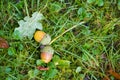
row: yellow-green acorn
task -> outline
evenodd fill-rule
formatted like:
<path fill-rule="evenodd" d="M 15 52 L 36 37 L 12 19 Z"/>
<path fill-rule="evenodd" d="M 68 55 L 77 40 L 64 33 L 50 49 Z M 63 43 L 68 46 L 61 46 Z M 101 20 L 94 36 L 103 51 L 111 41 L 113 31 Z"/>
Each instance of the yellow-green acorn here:
<path fill-rule="evenodd" d="M 46 34 L 45 32 L 41 31 L 36 31 L 34 35 L 34 37 L 35 41 L 40 42 L 41 42 L 41 41 L 44 37 Z"/>
<path fill-rule="evenodd" d="M 49 44 L 51 40 L 51 36 L 48 34 L 47 34 L 43 31 L 36 31 L 34 35 L 34 37 L 35 41 L 39 42 L 43 45 L 49 45 Z"/>

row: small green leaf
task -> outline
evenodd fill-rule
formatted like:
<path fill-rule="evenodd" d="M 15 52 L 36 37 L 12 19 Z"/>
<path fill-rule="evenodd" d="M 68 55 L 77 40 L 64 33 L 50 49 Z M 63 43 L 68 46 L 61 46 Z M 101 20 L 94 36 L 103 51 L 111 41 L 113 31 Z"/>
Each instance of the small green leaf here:
<path fill-rule="evenodd" d="M 4 36 L 4 31 L 0 30 L 0 36 Z"/>
<path fill-rule="evenodd" d="M 22 9 L 24 4 L 24 1 L 19 1 L 16 5 L 16 6 L 18 9 Z M 17 1 L 18 1 L 19 0 L 17 0 Z"/>
<path fill-rule="evenodd" d="M 39 70 L 37 69 L 35 69 L 33 73 L 35 77 L 36 76 L 39 74 Z"/>
<path fill-rule="evenodd" d="M 60 57 L 56 55 L 55 54 L 53 58 L 52 59 L 52 60 L 54 63 L 59 61 L 60 59 Z"/>
<path fill-rule="evenodd" d="M 79 74 L 80 80 L 85 80 L 84 77 L 86 76 L 84 74 L 80 74 L 80 76 Z"/>
<path fill-rule="evenodd" d="M 66 60 L 59 60 L 59 61 L 55 63 L 57 65 L 62 68 L 68 68 L 70 65 L 70 61 Z"/>
<path fill-rule="evenodd" d="M 89 27 L 84 27 L 82 30 L 82 34 L 87 35 L 88 35 L 92 32 L 89 30 Z"/>
<path fill-rule="evenodd" d="M 78 9 L 77 13 L 79 16 L 80 20 L 83 20 L 86 16 L 86 12 L 85 8 L 82 7 Z"/>
<path fill-rule="evenodd" d="M 6 67 L 5 70 L 6 73 L 8 73 L 12 70 L 11 69 L 10 67 Z"/>
<path fill-rule="evenodd" d="M 94 0 L 87 0 L 87 3 L 91 3 L 90 4 L 96 1 Z"/>
<path fill-rule="evenodd" d="M 82 68 L 81 67 L 77 67 L 76 69 L 76 73 L 77 73 L 81 72 Z"/>
<path fill-rule="evenodd" d="M 49 62 L 51 63 L 48 63 L 49 68 L 56 68 L 55 64 L 53 62 Z"/>
<path fill-rule="evenodd" d="M 14 39 L 21 40 L 21 36 L 18 30 L 17 30 L 15 31 L 14 31 L 12 35 Z"/>
<path fill-rule="evenodd" d="M 54 77 L 58 72 L 58 70 L 56 69 L 50 69 L 47 73 L 47 77 L 50 78 L 54 78 Z"/>
<path fill-rule="evenodd" d="M 77 13 L 79 14 L 77 15 L 81 15 L 85 13 L 85 10 L 82 6 L 81 8 L 79 8 Z"/>
<path fill-rule="evenodd" d="M 85 43 L 83 46 L 83 48 L 88 49 L 92 46 L 88 43 Z"/>
<path fill-rule="evenodd" d="M 44 62 L 41 60 L 37 60 L 36 63 L 38 65 L 42 65 Z"/>
<path fill-rule="evenodd" d="M 104 1 L 102 0 L 97 0 L 96 3 L 98 6 L 103 6 L 104 5 Z"/>
<path fill-rule="evenodd" d="M 92 49 L 92 53 L 95 55 L 96 55 L 100 54 L 100 50 L 98 49 Z"/>
<path fill-rule="evenodd" d="M 120 9 L 120 0 L 118 0 L 118 4 L 117 4 L 119 11 Z"/>
<path fill-rule="evenodd" d="M 34 78 L 39 74 L 39 70 L 35 69 L 36 70 L 30 70 L 28 73 L 28 74 L 30 78 Z"/>
<path fill-rule="evenodd" d="M 13 80 L 11 77 L 7 77 L 5 80 Z"/>
<path fill-rule="evenodd" d="M 82 55 L 82 59 L 83 61 L 87 61 L 88 59 L 86 55 Z"/>
<path fill-rule="evenodd" d="M 86 13 L 86 17 L 88 18 L 91 18 L 92 16 L 92 14 L 90 13 Z"/>
<path fill-rule="evenodd" d="M 33 71 L 34 70 L 30 70 L 28 73 L 28 74 L 30 78 L 34 78 Z"/>
<path fill-rule="evenodd" d="M 59 3 L 52 3 L 50 7 L 51 9 L 51 11 L 53 11 L 57 12 L 61 10 L 62 9 Z"/>
<path fill-rule="evenodd" d="M 19 44 L 19 48 L 18 46 L 19 50 L 23 50 L 24 46 L 21 44 Z"/>
<path fill-rule="evenodd" d="M 16 52 L 15 48 L 11 47 L 9 47 L 8 50 L 8 55 L 12 56 L 12 54 L 13 56 Z"/>

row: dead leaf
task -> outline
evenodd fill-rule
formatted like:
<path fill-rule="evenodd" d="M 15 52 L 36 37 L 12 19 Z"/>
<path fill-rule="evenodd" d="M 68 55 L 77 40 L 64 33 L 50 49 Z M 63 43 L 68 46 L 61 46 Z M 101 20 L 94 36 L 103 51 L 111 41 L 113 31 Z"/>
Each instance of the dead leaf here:
<path fill-rule="evenodd" d="M 46 70 L 49 70 L 48 66 L 46 69 L 46 67 L 38 66 L 37 69 L 40 70 L 44 70 L 42 71 Z"/>
<path fill-rule="evenodd" d="M 9 48 L 9 46 L 8 42 L 4 39 L 0 37 L 0 48 Z"/>
<path fill-rule="evenodd" d="M 117 79 L 120 80 L 120 74 L 119 74 L 111 69 L 108 71 L 108 72 Z"/>
<path fill-rule="evenodd" d="M 108 76 L 106 76 L 101 80 L 110 80 Z"/>
<path fill-rule="evenodd" d="M 18 32 L 21 39 L 25 37 L 29 37 L 27 38 L 32 39 L 33 35 L 36 30 L 37 29 L 42 30 L 42 23 L 38 22 L 44 18 L 43 16 L 44 15 L 38 12 L 34 12 L 32 15 L 32 17 L 28 16 L 24 17 L 24 20 L 22 20 L 18 21 L 19 27 L 15 28 L 14 33 L 17 32 Z"/>

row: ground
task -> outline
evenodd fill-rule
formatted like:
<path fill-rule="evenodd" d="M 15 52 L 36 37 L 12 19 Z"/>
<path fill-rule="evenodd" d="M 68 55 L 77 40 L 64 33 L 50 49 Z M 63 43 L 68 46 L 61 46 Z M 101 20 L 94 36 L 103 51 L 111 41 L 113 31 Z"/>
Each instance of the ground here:
<path fill-rule="evenodd" d="M 6 49 L 2 48 L 0 50 L 0 80 L 113 80 L 120 79 L 120 37 L 120 0 L 91 0 L 15 0 L 0 0 L 0 38 L 5 39 L 8 43 L 10 47 Z M 19 39 L 18 35 L 14 35 L 15 28 L 19 27 L 18 21 L 23 20 L 25 16 L 31 16 L 36 11 L 44 15 L 44 19 L 40 21 L 43 27 L 43 31 L 51 36 L 52 41 L 54 41 L 50 44 L 54 49 L 54 54 L 52 59 L 49 63 L 45 63 L 41 61 L 40 54 L 40 43 L 36 42 L 34 38 L 30 39 L 26 37 L 23 39 Z M 39 69 L 41 66 L 44 70 Z"/>

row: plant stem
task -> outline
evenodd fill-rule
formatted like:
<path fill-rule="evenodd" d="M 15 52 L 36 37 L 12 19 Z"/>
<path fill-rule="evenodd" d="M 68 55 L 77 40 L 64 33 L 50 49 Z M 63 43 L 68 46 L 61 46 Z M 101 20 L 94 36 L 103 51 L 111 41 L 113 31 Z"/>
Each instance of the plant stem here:
<path fill-rule="evenodd" d="M 28 7 L 27 1 L 25 0 L 24 1 L 25 7 L 27 15 L 28 16 L 29 16 Z"/>
<path fill-rule="evenodd" d="M 73 26 L 62 33 L 51 41 L 49 44 L 50 45 L 60 37 L 69 31 L 77 27 L 77 26 L 82 24 L 86 22 L 80 22 L 80 23 Z"/>

